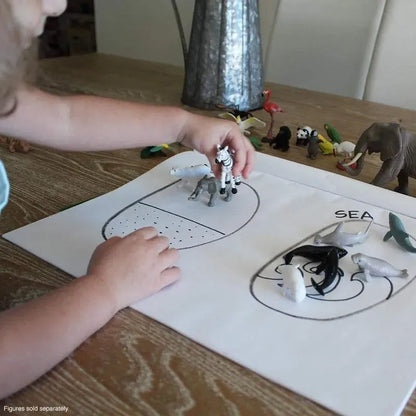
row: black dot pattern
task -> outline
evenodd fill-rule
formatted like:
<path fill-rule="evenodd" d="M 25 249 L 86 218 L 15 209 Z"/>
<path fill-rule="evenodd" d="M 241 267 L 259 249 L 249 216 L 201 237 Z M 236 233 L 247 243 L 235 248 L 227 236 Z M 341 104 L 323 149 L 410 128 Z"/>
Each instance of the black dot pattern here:
<path fill-rule="evenodd" d="M 143 204 L 138 203 L 121 212 L 107 223 L 104 232 L 105 238 L 108 239 L 114 236 L 118 236 L 123 237 L 140 228 L 148 226 L 152 226 L 157 229 L 159 234 L 168 237 L 172 247 L 179 248 L 183 248 L 190 247 L 206 243 L 219 238 L 223 235 L 217 231 L 195 222 L 168 212 Z"/>

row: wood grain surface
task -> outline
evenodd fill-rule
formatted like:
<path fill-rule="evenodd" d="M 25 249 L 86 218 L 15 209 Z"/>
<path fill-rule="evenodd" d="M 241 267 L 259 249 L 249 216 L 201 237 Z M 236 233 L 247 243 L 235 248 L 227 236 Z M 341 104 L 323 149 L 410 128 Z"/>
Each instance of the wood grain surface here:
<path fill-rule="evenodd" d="M 14 414 L 46 414 L 39 410 L 41 406 L 67 406 L 69 415 L 169 415 L 205 416 L 239 415 L 243 416 L 300 415 L 321 416 L 334 414 L 321 406 L 261 377 L 194 342 L 132 309 L 126 309 L 119 313 L 104 327 L 55 368 L 30 386 L 0 402 L 0 414 L 7 414 L 3 406 L 39 406 L 37 411 L 22 411 Z M 60 152 L 36 146 L 28 153 L 10 153 L 3 144 L 0 153 L 11 182 L 10 202 L 3 212 L 0 224 L 1 234 L 51 215 L 69 206 L 106 193 L 126 183 L 161 162 L 164 158 L 140 159 L 140 149 L 88 153 Z M 42 61 L 40 82 L 44 89 L 62 94 L 86 93 L 136 101 L 180 106 L 183 72 L 178 68 L 98 54 Z M 294 134 L 298 126 L 308 125 L 324 133 L 323 124 L 328 121 L 339 130 L 344 140 L 354 141 L 374 121 L 397 121 L 416 133 L 416 112 L 348 98 L 270 84 L 272 98 L 286 111 L 276 116 L 275 126 L 288 125 Z M 39 296 L 67 283 L 71 278 L 65 273 L 1 238 L 0 243 L 0 311 Z M 295 147 L 294 140 L 286 154 L 263 145 L 264 152 L 343 175 L 336 167 L 336 157 L 319 155 L 316 160 L 307 159 L 305 148 Z M 370 155 L 359 179 L 370 183 L 381 163 L 377 155 Z M 414 391 L 402 415 L 416 416 L 416 395 Z M 268 122 L 268 113 L 257 111 L 256 116 Z M 415 180 L 410 180 L 410 193 L 416 197 Z M 253 131 L 254 136 L 262 137 L 266 131 Z M 199 112 L 216 117 L 217 112 Z M 186 150 L 178 146 L 177 151 Z"/>

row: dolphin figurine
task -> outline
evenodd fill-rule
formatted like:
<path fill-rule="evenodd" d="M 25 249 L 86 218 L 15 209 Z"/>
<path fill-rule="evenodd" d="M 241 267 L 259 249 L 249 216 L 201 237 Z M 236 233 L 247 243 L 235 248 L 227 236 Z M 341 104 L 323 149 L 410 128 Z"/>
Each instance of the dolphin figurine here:
<path fill-rule="evenodd" d="M 382 241 L 388 241 L 392 236 L 400 246 L 409 252 L 416 253 L 416 248 L 411 243 L 409 234 L 405 231 L 404 226 L 401 220 L 394 214 L 391 211 L 389 214 L 389 225 L 390 229 L 385 235 Z"/>

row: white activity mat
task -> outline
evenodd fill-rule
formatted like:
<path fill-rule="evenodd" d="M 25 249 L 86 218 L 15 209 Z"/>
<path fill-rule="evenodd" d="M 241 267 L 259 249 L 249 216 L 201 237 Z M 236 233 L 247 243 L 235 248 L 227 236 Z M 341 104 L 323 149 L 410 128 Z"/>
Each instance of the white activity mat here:
<path fill-rule="evenodd" d="M 416 199 L 398 194 L 344 177 L 261 154 L 257 155 L 256 171 L 238 187 L 238 192 L 228 203 L 218 198 L 214 207 L 207 207 L 208 195 L 203 193 L 197 201 L 187 200 L 198 180 L 177 180 L 168 173 L 172 167 L 184 167 L 207 162 L 205 157 L 195 152 L 185 152 L 169 159 L 147 173 L 110 193 L 4 235 L 9 240 L 76 277 L 85 274 L 90 256 L 97 245 L 113 235 L 125 235 L 140 227 L 151 225 L 170 238 L 171 245 L 181 250 L 179 265 L 183 271 L 181 281 L 136 304 L 134 308 L 238 363 L 339 413 L 354 416 L 398 416 L 415 386 L 416 376 L 416 254 L 407 252 L 392 239 L 384 242 L 383 237 L 389 229 L 388 212 L 393 212 L 401 218 L 414 246 L 416 233 Z M 345 221 L 345 231 L 355 232 L 366 228 L 371 220 L 368 239 L 362 244 L 346 248 L 348 254 L 339 260 L 340 272 L 322 297 L 310 283 L 312 277 L 319 283 L 324 278 L 313 273 L 317 264 L 298 256 L 294 258 L 302 268 L 307 294 L 303 302 L 295 303 L 282 296 L 278 266 L 284 262 L 283 255 L 297 246 L 313 243 L 314 235 L 331 233 L 340 221 Z M 350 258 L 356 252 L 386 260 L 399 269 L 408 269 L 409 278 L 381 277 L 365 282 L 357 276 L 358 268 Z"/>

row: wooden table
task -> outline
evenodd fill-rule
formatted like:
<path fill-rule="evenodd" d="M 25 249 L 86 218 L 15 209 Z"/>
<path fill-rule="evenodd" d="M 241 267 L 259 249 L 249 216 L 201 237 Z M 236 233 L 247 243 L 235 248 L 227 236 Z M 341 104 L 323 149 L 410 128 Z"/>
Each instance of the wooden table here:
<path fill-rule="evenodd" d="M 70 415 L 177 415 L 200 416 L 245 415 L 249 416 L 290 415 L 328 415 L 332 412 L 216 354 L 132 309 L 126 309 L 119 313 L 103 328 L 54 369 L 30 386 L 0 403 L 0 413 L 4 406 L 67 406 Z M 3 145 L 0 149 L 0 158 L 4 161 L 11 184 L 10 202 L 3 212 L 0 224 L 1 234 L 53 214 L 66 207 L 110 191 L 137 177 L 159 163 L 162 158 L 140 159 L 138 150 L 81 153 L 61 152 L 35 146 L 29 153 L 10 153 Z M 164 65 L 100 55 L 89 55 L 41 61 L 42 85 L 46 89 L 60 93 L 83 92 L 144 102 L 179 105 L 183 76 L 181 69 Z M 373 121 L 398 121 L 412 131 L 416 132 L 416 112 L 352 99 L 278 85 L 269 84 L 273 99 L 286 111 L 276 116 L 276 126 L 287 125 L 294 132 L 298 126 L 308 125 L 322 131 L 324 122 L 329 122 L 341 132 L 344 139 L 354 141 Z M 41 295 L 68 282 L 72 278 L 58 269 L 4 240 L 0 240 L 0 309 L 5 309 Z M 346 174 L 335 167 L 336 158 L 321 155 L 314 161 L 307 158 L 305 148 L 295 147 L 292 140 L 292 147 L 286 154 L 264 145 L 264 152 L 341 174 Z M 359 179 L 369 183 L 381 165 L 378 156 L 372 155 Z M 416 416 L 416 395 L 414 391 L 403 414 Z M 268 114 L 259 110 L 254 115 L 268 121 Z M 416 196 L 416 184 L 411 179 L 410 188 L 412 195 Z M 257 131 L 259 137 L 266 133 Z"/>

